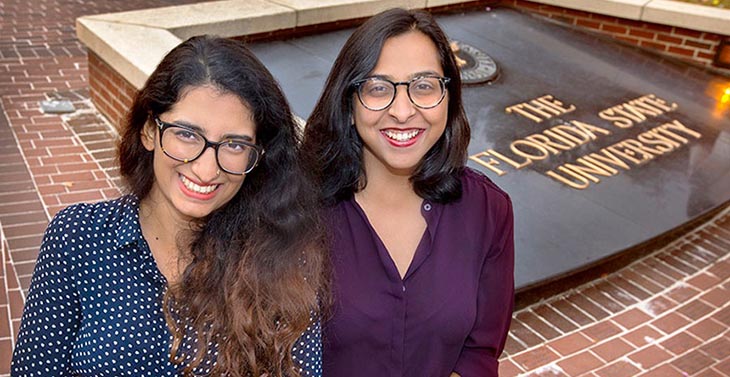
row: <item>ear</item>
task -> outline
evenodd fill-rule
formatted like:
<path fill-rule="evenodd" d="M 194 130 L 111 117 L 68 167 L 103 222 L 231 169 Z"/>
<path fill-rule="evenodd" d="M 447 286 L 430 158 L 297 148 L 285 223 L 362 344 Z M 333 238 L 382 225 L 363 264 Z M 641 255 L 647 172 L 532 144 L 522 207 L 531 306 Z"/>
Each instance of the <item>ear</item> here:
<path fill-rule="evenodd" d="M 155 138 L 156 128 L 150 123 L 152 122 L 147 122 L 141 131 L 140 134 L 141 141 L 144 147 L 149 151 L 153 151 L 155 147 Z"/>

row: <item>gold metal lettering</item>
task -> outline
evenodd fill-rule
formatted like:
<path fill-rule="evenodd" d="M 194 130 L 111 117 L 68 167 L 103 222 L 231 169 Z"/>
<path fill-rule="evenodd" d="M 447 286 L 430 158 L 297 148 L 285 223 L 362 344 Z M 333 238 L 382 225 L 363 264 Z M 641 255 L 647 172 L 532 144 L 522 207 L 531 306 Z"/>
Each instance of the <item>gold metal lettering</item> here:
<path fill-rule="evenodd" d="M 588 187 L 590 183 L 586 178 L 572 171 L 573 170 L 565 169 L 562 165 L 557 169 L 571 176 L 574 180 L 569 179 L 551 170 L 546 173 L 550 177 L 572 188 L 582 190 Z"/>
<path fill-rule="evenodd" d="M 525 136 L 525 140 L 528 140 L 536 144 L 540 144 L 541 145 L 550 152 L 556 155 L 562 151 L 566 151 L 572 149 L 572 147 L 560 144 L 553 141 L 545 135 L 539 134 L 534 134 L 526 137 Z"/>
<path fill-rule="evenodd" d="M 568 135 L 561 136 L 555 130 L 551 129 L 546 129 L 548 130 L 543 131 L 543 133 L 553 139 L 555 139 L 570 147 L 571 149 L 576 147 L 577 146 L 576 142 L 580 143 L 580 140 L 577 139 Z M 574 140 L 571 140 L 567 137 L 569 137 Z"/>
<path fill-rule="evenodd" d="M 508 113 L 510 113 L 515 112 L 519 114 L 538 123 L 542 123 L 542 119 L 522 109 L 527 104 L 521 103 L 523 104 L 519 104 L 508 107 L 504 110 Z"/>
<path fill-rule="evenodd" d="M 663 125 L 659 127 L 666 129 L 670 128 L 684 133 L 697 139 L 701 138 L 701 134 L 698 132 L 691 129 L 687 127 L 677 120 L 673 120 L 672 122 L 663 124 Z M 686 144 L 687 141 L 683 142 Z"/>
<path fill-rule="evenodd" d="M 549 152 L 542 145 L 534 143 L 530 141 L 526 140 L 518 140 L 510 143 L 510 148 L 512 152 L 524 158 L 532 160 L 541 160 L 546 158 L 549 156 Z M 540 154 L 536 155 L 531 154 L 520 149 L 517 147 L 523 145 L 536 150 L 540 152 Z"/>
<path fill-rule="evenodd" d="M 581 122 L 576 120 L 572 120 L 571 123 L 587 135 L 594 141 L 597 137 L 593 132 L 597 132 L 605 135 L 609 135 L 612 133 L 605 129 L 591 125 L 587 123 Z"/>
<path fill-rule="evenodd" d="M 673 111 L 678 107 L 676 103 L 668 104 L 663 100 L 652 94 L 648 94 L 628 101 L 603 110 L 598 113 L 599 118 L 607 120 L 611 122 L 613 126 L 620 128 L 629 128 L 636 124 L 642 123 L 647 120 L 647 116 L 655 117 L 661 115 L 666 112 Z"/>
<path fill-rule="evenodd" d="M 491 158 L 488 152 L 481 152 L 474 155 L 469 156 L 469 159 L 476 162 L 480 164 L 486 168 L 494 172 L 499 176 L 506 174 L 506 172 L 494 166 L 499 165 L 499 161 L 498 161 L 493 158 Z M 481 156 L 489 157 L 489 159 L 485 161 L 485 160 L 479 157 L 483 157 Z"/>
<path fill-rule="evenodd" d="M 635 152 L 629 149 L 624 148 L 622 151 L 617 148 L 621 147 L 622 142 L 620 142 L 603 149 L 607 149 L 612 152 L 637 165 L 641 165 L 641 161 L 633 157 L 635 154 Z"/>
<path fill-rule="evenodd" d="M 613 175 L 618 174 L 619 171 L 611 167 L 610 166 L 599 161 L 591 155 L 588 155 L 577 159 L 577 161 L 584 163 L 581 161 L 584 160 L 590 163 L 599 167 L 604 170 L 609 172 Z M 622 160 L 621 163 L 623 163 Z"/>
<path fill-rule="evenodd" d="M 573 105 L 571 105 L 566 107 L 562 102 L 556 99 L 551 95 L 548 94 L 531 100 L 504 108 L 507 113 L 516 113 L 540 124 L 543 120 L 552 118 L 554 116 L 568 113 L 573 111 L 577 108 Z"/>
<path fill-rule="evenodd" d="M 561 109 L 557 107 L 557 109 L 548 102 L 546 103 L 541 100 L 546 97 L 552 97 L 550 96 L 544 96 L 530 101 L 528 102 L 530 103 L 525 105 L 528 106 L 534 111 L 542 114 L 546 114 L 545 118 L 548 119 L 552 117 L 552 115 L 558 115 L 562 114 Z"/>
<path fill-rule="evenodd" d="M 653 145 L 657 148 L 658 154 L 664 154 L 673 151 L 676 147 L 680 145 L 670 140 L 665 137 L 658 134 L 653 129 L 638 135 L 637 138 L 639 141 L 645 144 Z"/>
<path fill-rule="evenodd" d="M 638 154 L 641 158 L 641 163 L 644 163 L 654 158 L 654 154 L 650 153 L 651 148 L 645 147 L 644 148 L 643 144 L 633 139 L 626 139 L 621 144 L 625 147 L 632 150 Z M 659 154 L 659 152 L 656 153 Z"/>
<path fill-rule="evenodd" d="M 626 170 L 630 170 L 630 166 L 623 161 L 612 153 L 607 147 L 602 149 L 597 153 L 591 153 L 589 156 L 594 159 L 611 164 L 609 165 L 620 167 Z"/>
<path fill-rule="evenodd" d="M 649 94 L 641 97 L 644 101 L 651 103 L 653 105 L 662 109 L 666 112 L 674 111 L 679 106 L 675 103 L 669 104 L 661 98 L 657 97 L 653 94 Z"/>
<path fill-rule="evenodd" d="M 631 108 L 631 111 L 635 111 L 644 114 L 655 117 L 661 115 L 664 111 L 651 106 L 645 102 L 643 102 L 643 96 L 642 98 L 630 101 L 629 104 L 623 106 L 628 109 Z"/>
<path fill-rule="evenodd" d="M 562 124 L 551 128 L 550 130 L 560 134 L 563 136 L 572 140 L 578 145 L 582 145 L 589 141 L 590 137 L 584 133 L 581 132 L 575 128 L 568 124 Z"/>
<path fill-rule="evenodd" d="M 613 172 L 606 170 L 583 159 L 579 158 L 576 162 L 580 163 L 580 165 L 568 163 L 564 164 L 565 167 L 572 170 L 596 183 L 600 183 L 600 179 L 594 176 L 594 174 L 606 177 L 609 177 L 614 175 L 618 172 L 612 168 Z"/>
<path fill-rule="evenodd" d="M 516 169 L 521 169 L 531 164 L 532 160 L 528 158 L 522 163 L 518 163 L 511 159 L 491 149 L 488 149 L 487 152 L 492 155 L 511 165 Z"/>
<path fill-rule="evenodd" d="M 613 108 L 609 108 L 599 112 L 598 116 L 602 119 L 604 119 L 612 122 L 613 125 L 620 128 L 628 128 L 632 127 L 634 123 L 629 119 L 624 117 L 618 116 L 614 116 L 615 112 Z"/>
<path fill-rule="evenodd" d="M 640 123 L 646 120 L 646 115 L 639 113 L 638 114 L 628 109 L 626 104 L 622 104 L 614 107 L 613 109 L 618 113 L 630 119 L 636 123 Z M 634 107 L 631 107 L 631 110 L 634 110 Z"/>
<path fill-rule="evenodd" d="M 556 99 L 551 95 L 546 95 L 537 99 L 537 100 L 543 102 L 552 106 L 556 108 L 561 114 L 565 114 L 576 110 L 576 106 L 571 104 L 567 109 L 564 104 L 560 101 Z"/>

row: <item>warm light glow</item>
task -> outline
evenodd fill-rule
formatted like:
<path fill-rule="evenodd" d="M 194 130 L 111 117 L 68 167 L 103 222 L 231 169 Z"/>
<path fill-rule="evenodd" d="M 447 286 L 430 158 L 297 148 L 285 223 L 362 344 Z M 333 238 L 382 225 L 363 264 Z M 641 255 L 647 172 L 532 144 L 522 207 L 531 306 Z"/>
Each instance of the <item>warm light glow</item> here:
<path fill-rule="evenodd" d="M 717 78 L 709 83 L 706 89 L 705 94 L 710 98 L 715 98 L 715 103 L 714 110 L 712 113 L 713 118 L 720 119 L 727 119 L 728 115 L 730 115 L 730 82 L 725 78 Z"/>
<path fill-rule="evenodd" d="M 729 87 L 724 90 L 724 93 L 719 102 L 723 104 L 730 103 L 730 87 Z"/>

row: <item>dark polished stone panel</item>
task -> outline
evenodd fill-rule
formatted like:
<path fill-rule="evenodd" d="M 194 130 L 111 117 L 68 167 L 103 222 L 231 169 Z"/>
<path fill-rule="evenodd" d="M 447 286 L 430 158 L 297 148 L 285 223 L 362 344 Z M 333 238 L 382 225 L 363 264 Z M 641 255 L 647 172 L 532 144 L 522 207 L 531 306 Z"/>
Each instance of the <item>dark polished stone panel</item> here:
<path fill-rule="evenodd" d="M 515 206 L 516 236 L 516 284 L 520 289 L 578 270 L 677 227 L 730 199 L 730 93 L 722 104 L 722 93 L 730 88 L 730 79 L 718 76 L 583 32 L 506 8 L 492 10 L 439 16 L 439 21 L 450 37 L 483 50 L 500 65 L 500 77 L 490 85 L 464 87 L 463 93 L 466 110 L 472 126 L 471 157 L 491 149 L 519 163 L 527 161 L 509 149 L 511 144 L 528 153 L 539 154 L 526 140 L 553 127 L 576 121 L 594 126 L 595 140 L 571 147 L 570 139 L 549 137 L 547 141 L 561 145 L 568 150 L 560 150 L 553 144 L 543 145 L 549 156 L 518 169 L 494 155 L 481 157 L 483 162 L 492 158 L 499 163 L 492 167 L 506 172 L 501 176 L 471 158 L 468 165 L 482 171 L 511 195 Z M 313 36 L 253 45 L 253 49 L 280 81 L 296 112 L 306 119 L 319 96 L 332 63 L 351 29 Z M 660 110 L 627 128 L 621 128 L 598 116 L 601 111 L 646 95 L 651 95 L 677 107 L 669 111 L 661 111 L 661 103 L 644 109 Z M 612 164 L 603 160 L 603 175 L 588 172 L 599 184 L 583 175 L 587 188 L 576 189 L 547 175 L 548 171 L 559 173 L 558 167 L 568 164 L 581 165 L 575 161 L 593 153 L 616 159 Z M 549 94 L 575 110 L 537 122 L 505 109 Z M 676 121 L 693 131 L 681 131 L 663 126 Z M 642 152 L 655 151 L 646 162 L 636 163 Z M 628 144 L 639 147 L 639 151 L 626 150 Z M 622 147 L 608 148 L 622 141 Z M 549 153 L 550 146 L 561 153 Z"/>

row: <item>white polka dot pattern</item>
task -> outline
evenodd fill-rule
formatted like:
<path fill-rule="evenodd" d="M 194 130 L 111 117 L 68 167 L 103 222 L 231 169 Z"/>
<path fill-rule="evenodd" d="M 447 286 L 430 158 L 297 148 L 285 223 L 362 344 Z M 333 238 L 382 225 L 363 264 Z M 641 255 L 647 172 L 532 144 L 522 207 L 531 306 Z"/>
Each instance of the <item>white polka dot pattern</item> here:
<path fill-rule="evenodd" d="M 18 342 L 14 351 L 11 371 L 13 376 L 173 376 L 179 375 L 179 366 L 169 361 L 170 335 L 162 313 L 161 300 L 166 288 L 166 280 L 157 267 L 148 245 L 142 235 L 138 219 L 138 200 L 131 195 L 114 200 L 92 204 L 77 204 L 62 211 L 54 218 L 46 231 L 34 273 L 22 320 Z M 292 350 L 296 362 L 301 366 L 302 376 L 321 376 L 321 328 L 318 321 L 314 321 Z M 196 370 L 196 375 L 206 375 L 215 361 L 215 344 L 208 349 L 212 356 Z M 196 352 L 195 344 L 185 344 L 184 353 L 190 355 Z"/>

